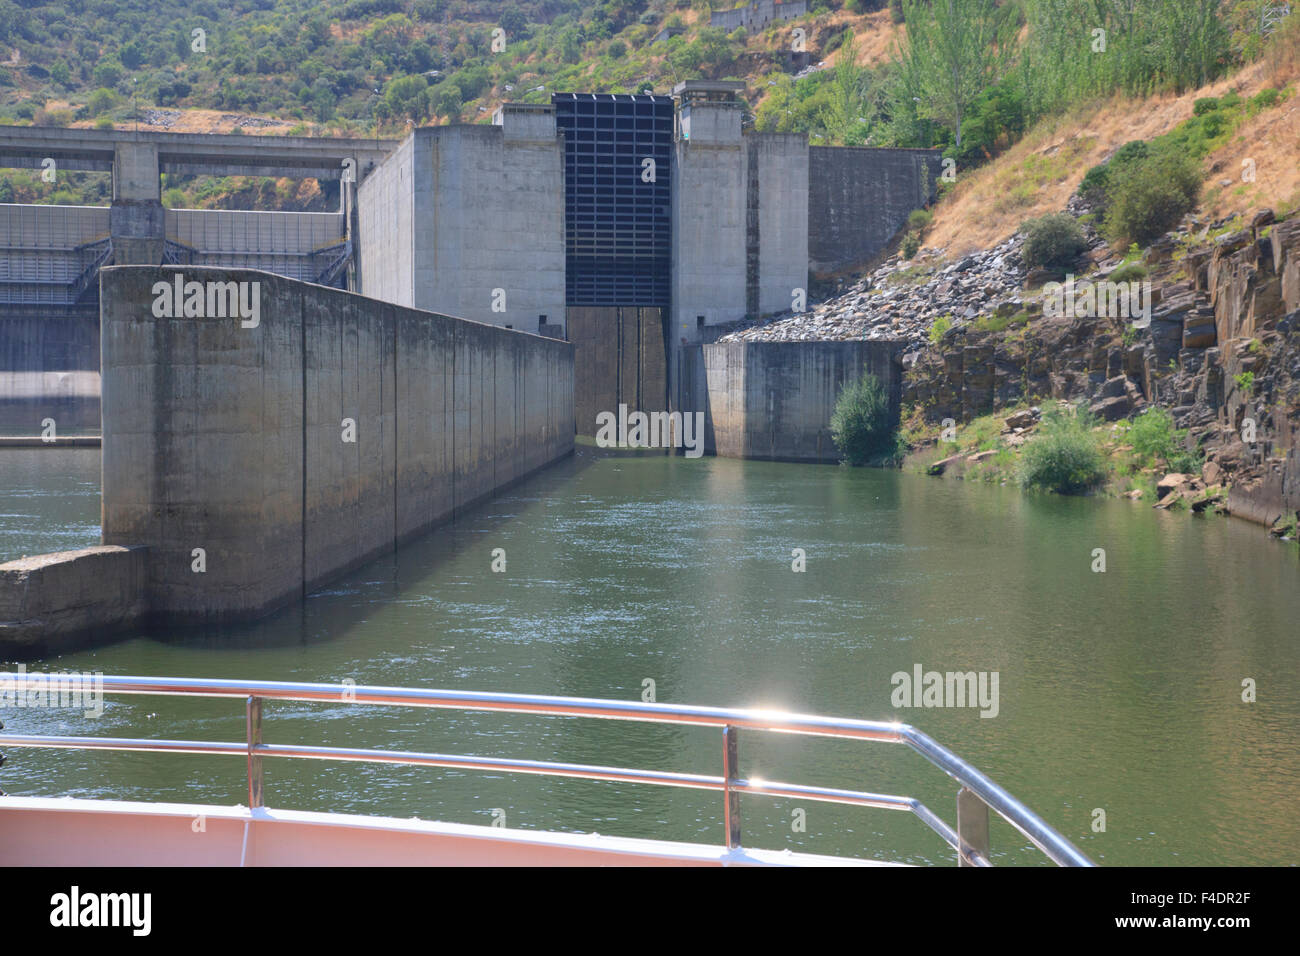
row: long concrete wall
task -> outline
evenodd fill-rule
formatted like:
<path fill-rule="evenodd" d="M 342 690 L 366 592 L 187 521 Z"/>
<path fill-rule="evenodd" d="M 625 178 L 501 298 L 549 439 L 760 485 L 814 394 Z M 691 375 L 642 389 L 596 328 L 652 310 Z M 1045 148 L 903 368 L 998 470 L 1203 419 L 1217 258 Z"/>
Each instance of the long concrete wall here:
<path fill-rule="evenodd" d="M 153 620 L 181 622 L 251 619 L 286 603 L 573 451 L 573 348 L 565 342 L 401 307 L 264 273 L 194 268 L 113 267 L 101 274 L 103 393 L 103 543 L 150 546 L 149 603 Z M 154 317 L 154 283 L 172 281 L 179 270 L 187 281 L 260 283 L 260 323 L 249 329 L 237 318 Z"/>
<path fill-rule="evenodd" d="M 890 399 L 891 417 L 897 421 L 902 379 L 897 345 L 887 342 L 848 341 L 844 342 L 736 342 L 702 345 L 704 382 L 706 386 L 710 443 L 705 447 L 722 457 L 809 462 L 835 462 L 842 457 L 830 434 L 830 418 L 842 386 L 867 371 L 879 377 Z M 684 378 L 699 380 L 698 371 Z"/>

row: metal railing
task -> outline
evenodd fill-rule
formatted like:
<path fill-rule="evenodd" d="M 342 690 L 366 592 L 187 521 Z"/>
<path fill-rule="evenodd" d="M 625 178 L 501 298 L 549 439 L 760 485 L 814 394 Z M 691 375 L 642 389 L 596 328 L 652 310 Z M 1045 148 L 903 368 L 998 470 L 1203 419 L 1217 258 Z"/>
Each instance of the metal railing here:
<path fill-rule="evenodd" d="M 263 759 L 281 757 L 400 764 L 661 785 L 722 792 L 724 806 L 724 828 L 729 849 L 741 846 L 740 794 L 765 795 L 913 812 L 957 852 L 959 866 L 990 866 L 989 819 L 990 808 L 1059 866 L 1093 866 L 1087 857 L 1028 808 L 985 775 L 922 732 L 906 724 L 754 710 L 535 695 L 312 683 L 107 676 L 84 674 L 0 674 L 0 684 L 21 691 L 35 684 L 47 690 L 57 678 L 66 694 L 88 693 L 244 698 L 246 705 L 246 739 L 242 742 L 220 742 L 0 734 L 0 746 L 181 753 L 246 757 L 249 807 L 263 807 Z M 528 760 L 265 743 L 263 736 L 263 702 L 268 700 L 305 701 L 440 708 L 712 726 L 722 728 L 722 774 L 718 776 Z M 739 733 L 741 729 L 906 744 L 959 783 L 956 830 L 916 798 L 741 778 L 736 777 Z"/>

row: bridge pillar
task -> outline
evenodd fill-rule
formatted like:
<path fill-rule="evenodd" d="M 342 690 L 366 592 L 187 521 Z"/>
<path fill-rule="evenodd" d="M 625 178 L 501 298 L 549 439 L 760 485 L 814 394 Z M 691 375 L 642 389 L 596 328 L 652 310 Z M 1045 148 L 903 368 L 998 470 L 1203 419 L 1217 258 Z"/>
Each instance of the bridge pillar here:
<path fill-rule="evenodd" d="M 161 186 L 158 149 L 156 142 L 116 142 L 113 175 L 113 197 L 110 213 L 110 231 L 112 238 L 115 264 L 157 265 L 162 264 L 165 240 L 165 221 L 161 198 Z"/>
<path fill-rule="evenodd" d="M 347 289 L 351 291 L 360 291 L 362 281 L 359 248 L 359 219 L 357 197 L 361 175 L 360 158 L 350 157 L 350 174 L 346 169 L 340 183 L 340 203 L 344 218 L 347 239 L 351 245 L 351 254 L 347 270 Z M 349 161 L 345 159 L 345 167 L 349 165 Z"/>

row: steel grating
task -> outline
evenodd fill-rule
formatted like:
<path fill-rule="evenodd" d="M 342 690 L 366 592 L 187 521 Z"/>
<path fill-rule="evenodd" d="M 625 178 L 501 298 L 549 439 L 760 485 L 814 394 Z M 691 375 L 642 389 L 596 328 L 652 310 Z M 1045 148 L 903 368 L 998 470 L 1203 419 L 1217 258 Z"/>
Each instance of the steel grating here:
<path fill-rule="evenodd" d="M 571 306 L 636 306 L 668 308 L 670 301 L 671 244 L 671 163 L 673 140 L 673 102 L 671 97 L 649 95 L 552 93 L 557 125 L 565 137 L 566 303 Z M 653 181 L 646 181 L 646 159 L 654 160 Z"/>

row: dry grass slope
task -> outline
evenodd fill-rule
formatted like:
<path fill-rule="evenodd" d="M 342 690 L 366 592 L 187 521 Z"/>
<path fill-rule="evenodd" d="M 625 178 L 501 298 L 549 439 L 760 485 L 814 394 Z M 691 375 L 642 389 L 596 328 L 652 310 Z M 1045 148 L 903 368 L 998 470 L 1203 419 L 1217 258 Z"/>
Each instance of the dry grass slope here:
<path fill-rule="evenodd" d="M 1169 95 L 1138 99 L 1118 98 L 1040 123 L 1016 145 L 987 165 L 965 175 L 959 168 L 957 185 L 935 209 L 934 223 L 926 238 L 926 246 L 943 249 L 948 258 L 992 246 L 1014 234 L 1025 219 L 1062 210 L 1087 171 L 1129 140 L 1150 139 L 1167 132 L 1193 115 L 1193 102 L 1200 97 L 1217 97 L 1235 89 L 1244 99 L 1266 88 L 1293 84 L 1300 76 L 1300 52 L 1263 61 L 1218 82 L 1180 96 Z M 1294 209 L 1300 202 L 1300 98 L 1294 95 L 1285 103 L 1258 115 L 1241 126 L 1231 141 L 1208 158 L 1203 197 L 1205 210 L 1216 218 L 1261 208 Z M 1255 160 L 1256 182 L 1241 183 L 1242 160 Z"/>

